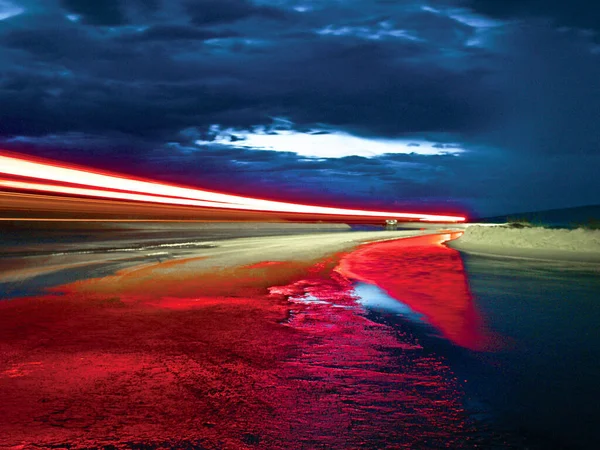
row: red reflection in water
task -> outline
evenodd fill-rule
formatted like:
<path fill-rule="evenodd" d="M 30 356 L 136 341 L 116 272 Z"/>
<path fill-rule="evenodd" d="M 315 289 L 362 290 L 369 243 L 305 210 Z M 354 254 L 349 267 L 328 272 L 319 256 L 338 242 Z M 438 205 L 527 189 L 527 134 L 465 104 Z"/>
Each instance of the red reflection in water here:
<path fill-rule="evenodd" d="M 465 414 L 461 404 L 461 392 L 448 367 L 440 359 L 424 353 L 422 348 L 409 336 L 401 334 L 388 326 L 372 322 L 365 317 L 363 309 L 357 305 L 352 283 L 341 275 L 334 273 L 327 278 L 310 277 L 289 285 L 270 289 L 273 295 L 281 295 L 292 300 L 295 306 L 288 322 L 290 327 L 303 333 L 304 339 L 311 345 L 303 345 L 301 354 L 287 362 L 288 378 L 296 379 L 309 395 L 300 397 L 291 411 L 296 421 L 305 421 L 311 425 L 305 431 L 305 448 L 457 448 L 469 448 L 468 435 L 470 430 L 465 421 Z"/>
<path fill-rule="evenodd" d="M 460 390 L 446 364 L 427 353 L 410 338 L 387 326 L 369 321 L 356 303 L 351 282 L 333 270 L 339 259 L 334 258 L 316 263 L 268 262 L 214 271 L 202 267 L 203 260 L 174 261 L 59 287 L 58 293 L 0 303 L 0 446 L 87 447 L 114 445 L 120 448 L 260 448 L 279 449 L 302 448 L 472 448 L 460 399 Z M 384 250 L 378 263 L 375 253 L 391 244 L 385 243 L 363 248 L 343 260 L 358 272 L 365 251 L 371 264 L 388 265 Z"/>
<path fill-rule="evenodd" d="M 429 323 L 437 329 L 445 337 L 460 346 L 476 350 L 486 349 L 489 344 L 488 334 L 484 330 L 482 320 L 476 309 L 468 284 L 463 264 L 458 251 L 442 245 L 446 241 L 459 237 L 462 232 L 437 235 L 431 235 L 366 245 L 343 258 L 337 270 L 347 277 L 379 286 L 392 297 L 407 305 L 413 310 L 424 315 Z"/>

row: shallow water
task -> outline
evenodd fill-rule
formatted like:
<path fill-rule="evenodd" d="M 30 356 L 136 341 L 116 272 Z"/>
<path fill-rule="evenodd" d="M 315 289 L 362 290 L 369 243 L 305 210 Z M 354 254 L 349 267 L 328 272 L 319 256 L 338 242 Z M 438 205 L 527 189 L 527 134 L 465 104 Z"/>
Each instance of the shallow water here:
<path fill-rule="evenodd" d="M 552 442 L 555 448 L 600 448 L 597 426 L 600 421 L 600 332 L 600 268 L 594 265 L 521 261 L 466 256 L 464 260 L 473 294 L 488 326 L 508 338 L 506 345 L 496 352 L 480 355 L 481 363 L 490 368 L 489 377 L 480 382 L 489 394 L 484 397 L 504 424 L 530 437 L 531 441 Z"/>
<path fill-rule="evenodd" d="M 597 425 L 600 421 L 600 406 L 597 401 L 600 397 L 600 335 L 597 330 L 600 319 L 600 281 L 598 266 L 580 264 L 539 262 L 489 258 L 463 255 L 465 273 L 474 305 L 488 334 L 493 336 L 494 347 L 483 346 L 483 351 L 466 348 L 454 342 L 433 326 L 428 318 L 412 309 L 415 299 L 407 292 L 408 303 L 402 303 L 402 290 L 396 290 L 393 298 L 377 287 L 362 283 L 355 285 L 360 301 L 369 311 L 371 319 L 385 323 L 405 332 L 409 330 L 426 350 L 445 359 L 460 381 L 465 392 L 464 404 L 478 424 L 478 428 L 503 437 L 504 446 L 516 448 L 557 449 L 600 449 Z"/>

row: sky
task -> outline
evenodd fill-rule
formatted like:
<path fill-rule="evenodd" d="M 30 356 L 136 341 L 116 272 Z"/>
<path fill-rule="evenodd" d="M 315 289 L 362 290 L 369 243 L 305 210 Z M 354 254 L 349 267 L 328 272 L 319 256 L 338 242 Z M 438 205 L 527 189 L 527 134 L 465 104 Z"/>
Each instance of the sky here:
<path fill-rule="evenodd" d="M 173 0 L 0 0 L 0 148 L 159 180 L 263 198 L 332 206 L 464 213 L 481 216 L 600 203 L 600 4 L 583 0 Z"/>

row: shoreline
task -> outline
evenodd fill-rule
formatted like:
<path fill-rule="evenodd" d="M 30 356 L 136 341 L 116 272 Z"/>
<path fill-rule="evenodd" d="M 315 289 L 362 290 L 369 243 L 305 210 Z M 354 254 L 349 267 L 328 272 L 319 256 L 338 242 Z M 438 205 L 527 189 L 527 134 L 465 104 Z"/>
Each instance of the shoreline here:
<path fill-rule="evenodd" d="M 537 228 L 514 229 L 501 224 L 495 225 L 487 225 L 472 224 L 465 228 L 463 235 L 457 239 L 446 243 L 448 247 L 467 254 L 485 257 L 516 259 L 535 261 L 580 263 L 585 264 L 600 264 L 600 231 L 578 230 L 561 230 Z"/>
<path fill-rule="evenodd" d="M 557 262 L 568 262 L 586 264 L 600 264 L 600 255 L 590 252 L 580 252 L 564 250 L 538 249 L 527 249 L 515 247 L 509 247 L 469 244 L 460 243 L 460 238 L 453 241 L 447 242 L 445 245 L 462 253 L 476 256 L 493 258 L 512 259 L 532 261 Z"/>
<path fill-rule="evenodd" d="M 326 233 L 288 234 L 272 236 L 236 237 L 206 240 L 201 235 L 196 242 L 189 246 L 156 248 L 117 252 L 100 249 L 96 252 L 87 254 L 76 253 L 4 258 L 0 258 L 0 301 L 17 297 L 10 292 L 26 292 L 30 295 L 41 294 L 48 288 L 68 283 L 97 277 L 99 271 L 101 277 L 112 273 L 116 275 L 141 267 L 150 268 L 158 272 L 168 267 L 175 261 L 187 272 L 195 270 L 204 271 L 256 263 L 267 260 L 291 262 L 309 260 L 315 260 L 340 251 L 348 251 L 362 244 L 434 233 L 434 231 L 415 231 L 381 231 L 371 232 L 349 231 L 337 231 Z M 22 289 L 29 284 L 34 284 L 34 289 Z"/>

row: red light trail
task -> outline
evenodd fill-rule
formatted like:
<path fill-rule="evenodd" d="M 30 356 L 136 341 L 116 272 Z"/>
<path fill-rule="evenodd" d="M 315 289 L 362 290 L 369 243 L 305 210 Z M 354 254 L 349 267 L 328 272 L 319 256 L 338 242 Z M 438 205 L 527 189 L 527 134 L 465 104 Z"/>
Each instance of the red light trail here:
<path fill-rule="evenodd" d="M 108 191 L 64 186 L 56 185 L 5 180 L 0 180 L 0 187 L 5 187 L 13 189 L 32 190 L 34 191 L 58 193 L 91 197 L 106 198 L 120 200 L 128 200 L 144 202 L 160 203 L 174 205 L 193 206 L 231 209 L 232 205 L 215 202 L 185 199 L 138 194 L 133 194 L 116 191 Z"/>
<path fill-rule="evenodd" d="M 20 157 L 4 155 L 0 154 L 0 174 L 20 177 L 36 180 L 31 182 L 24 181 L 0 180 L 0 187 L 15 189 L 41 191 L 45 192 L 141 202 L 204 207 L 220 209 L 307 214 L 364 217 L 373 217 L 385 219 L 415 220 L 435 222 L 461 222 L 466 219 L 460 216 L 440 215 L 339 208 L 273 201 L 209 191 L 200 189 L 182 187 L 148 180 L 146 181 L 129 178 L 123 175 L 102 173 L 88 169 L 70 167 L 56 163 L 40 162 Z M 42 183 L 38 180 L 82 186 L 87 188 Z"/>

